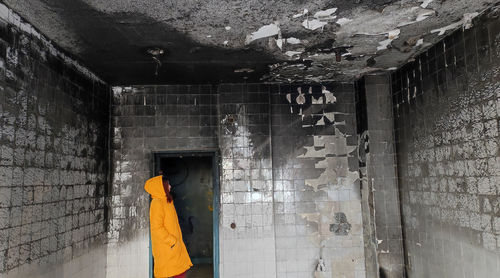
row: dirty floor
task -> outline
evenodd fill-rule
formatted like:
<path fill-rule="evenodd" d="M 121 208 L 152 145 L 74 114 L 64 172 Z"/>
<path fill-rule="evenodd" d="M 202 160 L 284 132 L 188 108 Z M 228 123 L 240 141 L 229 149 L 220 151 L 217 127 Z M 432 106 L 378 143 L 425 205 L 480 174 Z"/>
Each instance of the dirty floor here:
<path fill-rule="evenodd" d="M 213 277 L 213 268 L 212 264 L 197 264 L 199 265 L 194 265 L 188 272 L 186 276 L 188 277 L 186 278 L 206 278 Z"/>

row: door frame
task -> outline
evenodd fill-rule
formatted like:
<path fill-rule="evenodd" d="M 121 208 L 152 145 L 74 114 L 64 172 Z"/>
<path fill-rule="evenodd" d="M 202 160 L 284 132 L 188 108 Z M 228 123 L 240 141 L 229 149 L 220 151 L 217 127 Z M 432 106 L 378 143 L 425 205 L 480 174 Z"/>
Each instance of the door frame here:
<path fill-rule="evenodd" d="M 213 263 L 213 270 L 214 278 L 219 278 L 219 265 L 220 261 L 219 254 L 220 256 L 219 245 L 219 223 L 220 201 L 220 174 L 219 170 L 220 158 L 219 151 L 214 149 L 208 150 L 183 150 L 161 151 L 152 151 L 152 158 L 151 177 L 156 176 L 158 172 L 158 167 L 160 163 L 160 159 L 166 157 L 212 157 L 213 194 Z M 149 277 L 154 278 L 153 269 L 153 261 L 151 243 L 151 233 L 149 233 Z"/>

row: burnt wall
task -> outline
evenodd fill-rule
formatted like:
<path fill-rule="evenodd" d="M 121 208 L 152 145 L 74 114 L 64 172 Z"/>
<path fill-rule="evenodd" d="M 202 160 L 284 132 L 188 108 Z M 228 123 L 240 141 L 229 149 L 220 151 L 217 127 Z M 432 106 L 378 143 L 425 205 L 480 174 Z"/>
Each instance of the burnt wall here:
<path fill-rule="evenodd" d="M 105 251 L 99 245 L 105 242 L 105 210 L 104 195 L 107 184 L 109 101 L 109 88 L 92 74 L 60 52 L 30 26 L 3 7 L 0 23 L 0 277 L 19 277 L 23 276 L 38 277 L 104 277 Z"/>
<path fill-rule="evenodd" d="M 403 231 L 407 262 L 406 269 L 409 277 L 498 277 L 500 273 L 500 179 L 499 137 L 500 101 L 500 31 L 499 10 L 495 9 L 487 12 L 474 21 L 474 27 L 467 30 L 459 30 L 453 33 L 392 75 L 393 102 L 396 130 L 398 168 L 403 218 Z"/>
<path fill-rule="evenodd" d="M 220 216 L 219 229 L 220 277 L 233 277 L 245 271 L 248 277 L 303 277 L 313 274 L 322 257 L 323 263 L 316 277 L 363 277 L 365 273 L 357 150 L 356 122 L 353 83 L 338 83 L 326 85 L 224 84 L 217 86 L 145 86 L 115 87 L 113 101 L 113 155 L 112 169 L 113 181 L 111 203 L 113 208 L 110 223 L 110 240 L 107 269 L 108 277 L 118 277 L 125 271 L 131 277 L 146 273 L 148 262 L 148 197 L 143 188 L 144 181 L 152 175 L 153 151 L 217 150 L 220 157 Z"/>
<path fill-rule="evenodd" d="M 396 154 L 394 130 L 394 124 L 390 80 L 390 76 L 386 74 L 368 75 L 364 77 L 367 108 L 367 132 L 369 149 L 366 158 L 367 173 L 366 173 L 369 201 L 372 205 L 372 211 L 374 227 L 373 240 L 376 245 L 378 270 L 380 277 L 404 277 L 404 265 L 401 218 L 396 166 Z"/>
<path fill-rule="evenodd" d="M 362 211 L 363 234 L 365 253 L 365 265 L 367 277 L 376 277 L 379 272 L 377 260 L 377 250 L 378 242 L 376 238 L 374 200 L 373 191 L 373 184 L 369 176 L 367 167 L 370 151 L 368 125 L 368 115 L 366 89 L 365 82 L 365 78 L 361 78 L 355 82 L 356 123 L 358 138 L 358 157 L 360 177 L 360 187 Z"/>
<path fill-rule="evenodd" d="M 366 267 L 371 276 L 390 277 L 404 277 L 404 263 L 401 218 L 396 166 L 396 152 L 394 134 L 394 123 L 390 79 L 389 74 L 368 74 L 357 82 L 357 117 L 359 140 L 359 155 L 360 171 L 362 176 L 361 185 L 363 212 L 363 222 L 365 241 Z"/>
<path fill-rule="evenodd" d="M 107 270 L 107 277 L 123 277 L 123 272 L 128 273 L 129 277 L 138 277 L 148 273 L 149 257 L 149 196 L 143 189 L 144 182 L 153 175 L 153 153 L 158 151 L 213 150 L 218 147 L 218 97 L 211 85 L 170 85 L 166 86 L 148 86 L 114 87 L 112 105 L 112 164 L 111 168 L 112 184 L 109 201 L 111 206 Z"/>
<path fill-rule="evenodd" d="M 272 95 L 272 136 L 274 195 L 274 224 L 276 232 L 276 247 L 277 277 L 311 277 L 311 269 L 316 269 L 314 277 L 365 277 L 365 271 L 361 211 L 361 198 L 359 188 L 359 167 L 357 155 L 357 142 L 354 87 L 352 83 L 336 83 L 323 85 L 279 85 L 279 93 Z M 319 263 L 321 258 L 324 264 Z"/>

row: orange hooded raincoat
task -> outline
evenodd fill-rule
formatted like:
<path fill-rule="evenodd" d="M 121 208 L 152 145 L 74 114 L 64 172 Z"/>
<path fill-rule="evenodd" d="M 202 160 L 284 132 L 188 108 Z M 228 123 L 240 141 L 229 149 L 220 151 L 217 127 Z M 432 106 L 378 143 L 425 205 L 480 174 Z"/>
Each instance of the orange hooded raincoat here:
<path fill-rule="evenodd" d="M 181 274 L 188 270 L 192 265 L 190 258 L 182 238 L 181 230 L 178 221 L 178 217 L 173 202 L 168 203 L 162 180 L 162 176 L 157 176 L 146 181 L 145 186 L 145 190 L 153 197 L 150 206 L 150 225 L 152 245 L 152 250 L 154 261 L 154 277 L 169 277 Z"/>

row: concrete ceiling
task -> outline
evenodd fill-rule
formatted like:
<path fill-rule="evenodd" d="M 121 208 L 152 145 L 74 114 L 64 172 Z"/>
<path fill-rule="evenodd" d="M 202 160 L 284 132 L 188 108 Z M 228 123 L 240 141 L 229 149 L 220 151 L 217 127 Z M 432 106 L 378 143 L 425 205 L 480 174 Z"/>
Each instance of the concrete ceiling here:
<path fill-rule="evenodd" d="M 111 84 L 182 83 L 208 83 L 254 81 L 308 81 L 349 80 L 369 71 L 384 70 L 400 66 L 416 54 L 443 37 L 431 31 L 448 26 L 451 30 L 467 25 L 475 14 L 493 5 L 499 0 L 348 0 L 338 1 L 316 0 L 280 0 L 276 1 L 260 0 L 31 0 L 3 0 L 7 5 L 65 50 L 79 58 L 86 65 Z M 148 49 L 162 48 L 165 52 L 154 60 Z"/>

